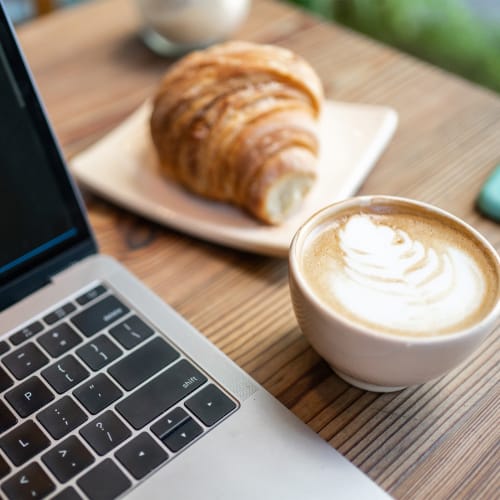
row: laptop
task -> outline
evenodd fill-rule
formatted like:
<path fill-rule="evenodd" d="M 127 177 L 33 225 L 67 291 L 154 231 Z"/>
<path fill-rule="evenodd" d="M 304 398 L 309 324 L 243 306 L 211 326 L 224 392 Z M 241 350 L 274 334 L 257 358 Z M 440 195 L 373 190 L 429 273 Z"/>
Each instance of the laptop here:
<path fill-rule="evenodd" d="M 388 498 L 387 494 L 305 425 L 114 259 L 99 254 L 80 196 L 64 162 L 0 0 L 0 275 L 0 496 L 12 499 L 54 498 L 59 500 L 128 498 L 133 499 L 275 499 Z"/>

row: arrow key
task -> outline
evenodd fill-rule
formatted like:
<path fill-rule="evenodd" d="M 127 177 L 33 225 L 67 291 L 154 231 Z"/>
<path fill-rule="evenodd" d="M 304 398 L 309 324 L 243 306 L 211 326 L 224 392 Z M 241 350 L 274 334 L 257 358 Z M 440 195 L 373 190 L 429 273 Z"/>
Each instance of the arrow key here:
<path fill-rule="evenodd" d="M 168 456 L 166 452 L 156 443 L 150 435 L 144 432 L 140 434 L 115 453 L 116 457 L 133 476 L 137 479 L 141 479 L 160 465 L 167 460 Z"/>
<path fill-rule="evenodd" d="M 236 403 L 232 400 L 216 386 L 214 384 L 210 384 L 197 393 L 185 403 L 186 407 L 207 426 L 212 426 L 232 411 L 237 407 Z"/>
<path fill-rule="evenodd" d="M 162 440 L 169 434 L 174 430 L 185 422 L 190 418 L 187 412 L 181 407 L 178 407 L 168 413 L 160 419 L 152 426 L 151 425 L 151 430 L 158 438 Z"/>
<path fill-rule="evenodd" d="M 202 427 L 191 418 L 189 419 L 166 437 L 162 441 L 172 452 L 176 452 L 183 448 L 201 434 L 203 431 Z"/>
<path fill-rule="evenodd" d="M 79 439 L 75 436 L 70 436 L 42 456 L 42 460 L 56 477 L 62 482 L 66 482 L 93 463 L 95 459 Z"/>
<path fill-rule="evenodd" d="M 49 478 L 37 463 L 32 463 L 8 480 L 2 485 L 2 489 L 9 499 L 23 500 L 26 499 L 38 499 L 46 496 L 55 489 L 54 483 Z"/>

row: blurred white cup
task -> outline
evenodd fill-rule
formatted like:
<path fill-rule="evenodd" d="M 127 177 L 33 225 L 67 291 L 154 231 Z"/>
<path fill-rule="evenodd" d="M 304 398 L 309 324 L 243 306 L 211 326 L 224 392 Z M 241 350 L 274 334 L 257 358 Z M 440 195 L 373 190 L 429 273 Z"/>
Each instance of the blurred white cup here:
<path fill-rule="evenodd" d="M 221 41 L 229 37 L 241 24 L 247 16 L 250 6 L 250 0 L 135 0 L 144 23 L 142 36 L 146 44 L 154 51 L 163 55 L 177 55 Z"/>

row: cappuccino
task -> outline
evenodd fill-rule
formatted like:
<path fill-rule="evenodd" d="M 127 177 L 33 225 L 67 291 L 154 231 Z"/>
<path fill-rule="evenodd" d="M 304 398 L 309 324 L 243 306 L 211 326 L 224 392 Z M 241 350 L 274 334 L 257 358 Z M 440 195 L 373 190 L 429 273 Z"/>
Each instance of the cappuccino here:
<path fill-rule="evenodd" d="M 300 267 L 307 283 L 322 303 L 353 322 L 380 332 L 416 337 L 433 336 L 460 331 L 474 325 L 488 315 L 498 302 L 499 292 L 499 278 L 493 258 L 473 233 L 451 220 L 402 203 L 374 205 L 343 211 L 323 222 L 309 234 L 304 244 Z"/>

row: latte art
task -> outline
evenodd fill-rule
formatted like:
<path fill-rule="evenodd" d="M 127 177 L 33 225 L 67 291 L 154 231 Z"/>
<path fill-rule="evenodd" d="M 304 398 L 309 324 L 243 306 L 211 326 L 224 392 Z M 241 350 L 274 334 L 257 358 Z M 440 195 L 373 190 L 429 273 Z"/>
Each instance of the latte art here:
<path fill-rule="evenodd" d="M 371 323 L 389 328 L 416 332 L 435 329 L 442 330 L 465 319 L 476 311 L 481 305 L 485 291 L 485 284 L 481 271 L 473 259 L 461 250 L 450 246 L 438 249 L 425 247 L 422 242 L 412 239 L 405 231 L 374 222 L 369 216 L 358 215 L 350 218 L 338 235 L 344 263 L 341 269 L 332 269 L 328 278 L 332 293 L 345 309 Z"/>
<path fill-rule="evenodd" d="M 477 245 L 462 232 L 437 219 L 433 219 L 414 213 L 366 213 L 357 211 L 343 216 L 317 229 L 310 238 L 303 260 L 304 275 L 314 291 L 320 299 L 352 320 L 385 332 L 414 336 L 429 336 L 460 330 L 484 317 L 494 302 L 496 291 L 490 265 Z"/>

